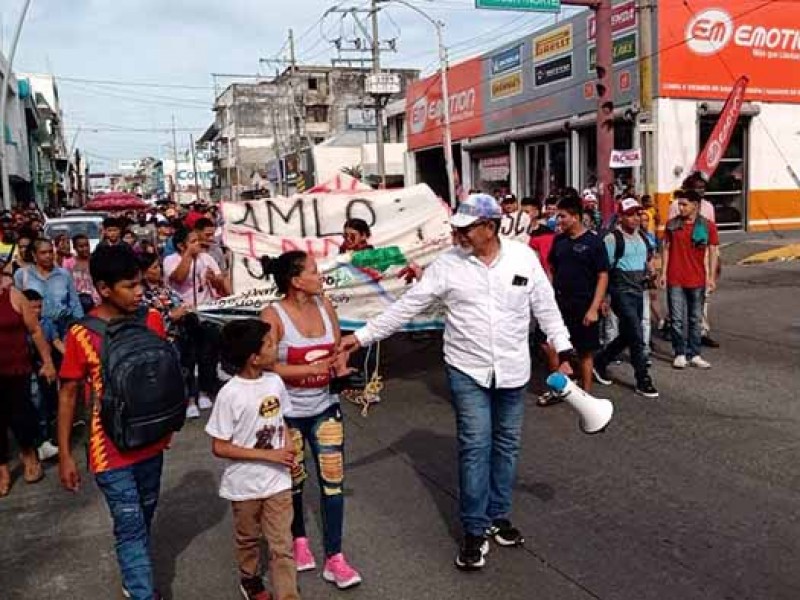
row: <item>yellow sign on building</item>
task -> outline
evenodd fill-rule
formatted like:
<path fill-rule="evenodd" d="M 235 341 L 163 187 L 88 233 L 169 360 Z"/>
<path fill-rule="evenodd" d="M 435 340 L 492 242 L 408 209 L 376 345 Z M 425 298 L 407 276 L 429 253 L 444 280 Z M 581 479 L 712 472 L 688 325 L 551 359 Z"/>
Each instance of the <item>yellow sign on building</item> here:
<path fill-rule="evenodd" d="M 572 24 L 570 23 L 533 38 L 532 49 L 533 47 L 533 58 L 535 62 L 543 61 L 555 56 L 572 51 L 573 47 L 573 31 Z"/>
<path fill-rule="evenodd" d="M 491 83 L 491 99 L 496 100 L 511 97 L 520 94 L 523 88 L 522 72 L 516 72 L 493 79 Z"/>

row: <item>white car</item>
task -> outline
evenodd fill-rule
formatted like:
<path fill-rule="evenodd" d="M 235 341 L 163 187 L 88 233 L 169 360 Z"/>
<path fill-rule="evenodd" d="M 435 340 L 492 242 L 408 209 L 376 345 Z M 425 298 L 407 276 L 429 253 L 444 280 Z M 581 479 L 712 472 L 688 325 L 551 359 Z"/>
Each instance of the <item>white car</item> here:
<path fill-rule="evenodd" d="M 44 226 L 44 232 L 46 237 L 52 240 L 59 235 L 64 234 L 71 240 L 73 236 L 80 234 L 86 235 L 89 240 L 92 252 L 100 242 L 102 234 L 102 225 L 104 216 L 96 213 L 84 213 L 82 214 L 74 214 L 67 216 L 47 220 Z"/>

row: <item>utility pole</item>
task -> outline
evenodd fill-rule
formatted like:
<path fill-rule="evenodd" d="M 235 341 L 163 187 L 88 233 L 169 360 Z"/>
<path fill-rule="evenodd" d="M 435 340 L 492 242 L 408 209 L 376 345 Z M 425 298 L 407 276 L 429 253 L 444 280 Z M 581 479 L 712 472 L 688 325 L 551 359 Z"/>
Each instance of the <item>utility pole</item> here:
<path fill-rule="evenodd" d="M 614 90 L 612 52 L 612 0 L 561 0 L 562 5 L 582 6 L 590 8 L 595 11 L 596 29 L 596 60 L 597 64 L 596 93 L 598 102 L 596 127 L 597 159 L 596 171 L 598 192 L 601 212 L 605 223 L 614 215 L 614 175 L 609 163 L 614 143 Z"/>
<path fill-rule="evenodd" d="M 174 166 L 174 170 L 172 176 L 172 183 L 173 201 L 177 202 L 178 192 L 177 178 L 178 168 L 178 156 L 177 147 L 176 126 L 175 117 L 173 113 L 172 118 L 172 139 L 173 143 L 172 145 Z"/>
<path fill-rule="evenodd" d="M 382 190 L 386 188 L 385 157 L 385 152 L 383 134 L 383 103 L 381 98 L 376 96 L 375 107 L 376 133 L 376 153 L 378 172 L 380 182 L 379 186 Z M 378 0 L 371 0 L 372 40 L 372 62 L 373 74 L 377 75 L 381 72 L 380 63 L 380 55 L 381 51 L 379 33 L 378 4 Z"/>
<path fill-rule="evenodd" d="M 296 141 L 294 149 L 297 160 L 297 183 L 298 191 L 305 191 L 305 175 L 301 166 L 305 163 L 305 159 L 301 160 L 301 154 L 304 150 L 304 145 L 311 149 L 313 145 L 307 133 L 305 117 L 305 100 L 302 95 L 302 89 L 299 98 L 295 88 L 295 78 L 297 71 L 297 64 L 295 52 L 295 43 L 293 30 L 289 29 L 289 36 L 290 68 L 290 98 L 294 112 L 293 120 L 294 124 Z"/>
<path fill-rule="evenodd" d="M 382 2 L 391 2 L 403 5 L 417 13 L 433 25 L 436 29 L 440 67 L 440 78 L 442 101 L 444 109 L 442 117 L 443 125 L 443 146 L 447 173 L 449 200 L 454 209 L 457 205 L 457 200 L 455 186 L 455 169 L 452 150 L 452 141 L 450 105 L 448 78 L 448 53 L 444 41 L 443 34 L 444 22 L 434 19 L 421 9 L 405 0 L 378 0 Z"/>
<path fill-rule="evenodd" d="M 2 190 L 4 209 L 11 210 L 11 203 L 10 180 L 8 170 L 8 164 L 5 140 L 6 112 L 8 97 L 8 90 L 13 72 L 13 64 L 15 55 L 25 18 L 31 2 L 31 0 L 25 0 L 12 40 L 7 65 L 7 72 L 3 74 L 2 83 L 2 89 L 0 92 L 0 178 L 2 178 Z"/>
<path fill-rule="evenodd" d="M 652 127 L 653 117 L 652 109 L 654 92 L 653 85 L 653 62 L 652 58 L 654 53 L 652 22 L 654 14 L 653 7 L 654 0 L 638 0 L 638 12 L 640 20 L 641 57 L 640 61 L 640 80 L 641 124 L 648 123 L 650 128 Z M 654 135 L 652 130 L 644 131 L 643 125 L 640 134 L 643 138 L 645 161 L 642 169 L 643 187 L 646 193 L 650 194 L 654 191 L 655 175 L 654 170 L 655 166 L 654 155 Z"/>

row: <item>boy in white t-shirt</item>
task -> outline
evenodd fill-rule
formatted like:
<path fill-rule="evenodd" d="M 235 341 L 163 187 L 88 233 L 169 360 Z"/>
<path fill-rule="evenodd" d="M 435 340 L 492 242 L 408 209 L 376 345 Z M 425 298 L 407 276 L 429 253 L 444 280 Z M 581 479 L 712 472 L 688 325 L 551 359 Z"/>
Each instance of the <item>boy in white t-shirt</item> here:
<path fill-rule="evenodd" d="M 241 577 L 240 590 L 244 598 L 251 600 L 270 600 L 259 573 L 261 553 L 259 542 L 262 535 L 268 542 L 270 578 L 276 600 L 299 600 L 295 562 L 293 557 L 291 525 L 293 517 L 290 468 L 295 460 L 292 443 L 288 436 L 283 414 L 289 410 L 290 400 L 280 376 L 265 371 L 272 368 L 276 360 L 277 350 L 269 335 L 270 326 L 256 318 L 230 322 L 222 330 L 221 351 L 223 363 L 235 376 L 222 387 L 205 430 L 213 439 L 213 451 L 216 456 L 228 460 L 220 485 L 220 496 L 231 501 L 235 533 L 236 554 Z"/>

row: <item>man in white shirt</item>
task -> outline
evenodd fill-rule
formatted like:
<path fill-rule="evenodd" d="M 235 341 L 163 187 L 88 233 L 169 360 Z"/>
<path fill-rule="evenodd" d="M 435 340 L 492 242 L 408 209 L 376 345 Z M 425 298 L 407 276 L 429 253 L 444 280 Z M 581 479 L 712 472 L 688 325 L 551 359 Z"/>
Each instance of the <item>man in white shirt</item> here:
<path fill-rule="evenodd" d="M 532 312 L 549 341 L 560 354 L 562 372 L 571 373 L 568 361 L 573 353 L 567 330 L 557 307 L 552 287 L 534 252 L 522 243 L 498 237 L 502 211 L 491 196 L 476 193 L 464 201 L 452 218 L 455 246 L 436 259 L 425 271 L 419 282 L 379 316 L 369 321 L 366 326 L 342 340 L 342 350 L 347 351 L 385 339 L 398 330 L 410 319 L 437 301 L 445 306 L 444 355 L 457 422 L 460 478 L 460 515 L 465 537 L 456 560 L 458 568 L 474 570 L 484 567 L 489 535 L 502 546 L 517 546 L 524 542 L 522 535 L 509 521 L 513 488 L 523 420 L 525 389 L 530 377 L 529 325 Z"/>

